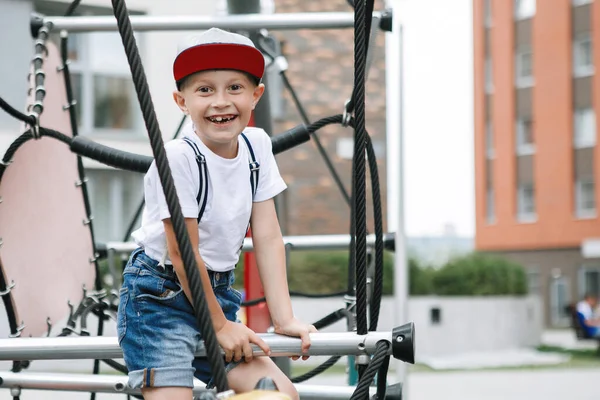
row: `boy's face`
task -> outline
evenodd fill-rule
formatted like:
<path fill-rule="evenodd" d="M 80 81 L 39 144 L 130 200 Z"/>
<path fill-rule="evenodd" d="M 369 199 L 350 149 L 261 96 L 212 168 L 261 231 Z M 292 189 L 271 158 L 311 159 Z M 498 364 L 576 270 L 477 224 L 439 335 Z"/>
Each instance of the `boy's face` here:
<path fill-rule="evenodd" d="M 184 113 L 189 114 L 196 127 L 196 132 L 211 150 L 236 145 L 238 136 L 248 125 L 252 112 L 264 91 L 264 84 L 255 85 L 245 73 L 232 70 L 212 70 L 197 73 L 189 77 L 180 91 L 174 91 L 174 99 Z"/>

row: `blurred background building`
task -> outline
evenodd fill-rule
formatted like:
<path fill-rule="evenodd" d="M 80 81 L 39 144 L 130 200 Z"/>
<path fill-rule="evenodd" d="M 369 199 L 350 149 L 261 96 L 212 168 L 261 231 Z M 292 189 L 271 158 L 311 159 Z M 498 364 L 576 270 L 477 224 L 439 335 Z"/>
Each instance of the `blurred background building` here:
<path fill-rule="evenodd" d="M 476 213 L 476 249 L 502 254 L 524 264 L 528 269 L 531 291 L 539 292 L 544 300 L 546 325 L 563 326 L 570 322 L 564 306 L 581 298 L 585 292 L 600 293 L 600 223 L 597 206 L 600 195 L 600 150 L 597 144 L 597 116 L 600 110 L 600 85 L 595 66 L 600 64 L 600 3 L 590 0 L 567 0 L 545 1 L 525 0 L 473 0 L 474 41 L 474 77 Z"/>

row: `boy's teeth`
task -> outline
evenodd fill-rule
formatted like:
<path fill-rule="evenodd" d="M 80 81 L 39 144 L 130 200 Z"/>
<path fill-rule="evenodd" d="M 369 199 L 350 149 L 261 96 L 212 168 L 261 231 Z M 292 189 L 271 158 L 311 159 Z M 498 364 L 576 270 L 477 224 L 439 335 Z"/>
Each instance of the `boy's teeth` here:
<path fill-rule="evenodd" d="M 214 119 L 218 122 L 222 121 L 223 118 L 221 117 L 217 117 Z"/>

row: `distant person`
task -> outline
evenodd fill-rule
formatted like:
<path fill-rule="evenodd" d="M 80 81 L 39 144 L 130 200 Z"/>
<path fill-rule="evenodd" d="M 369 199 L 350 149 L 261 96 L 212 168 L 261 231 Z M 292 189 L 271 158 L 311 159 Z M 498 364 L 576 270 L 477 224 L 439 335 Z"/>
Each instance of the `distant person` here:
<path fill-rule="evenodd" d="M 584 331 L 586 337 L 600 338 L 600 318 L 595 318 L 594 313 L 598 300 L 596 296 L 591 294 L 586 294 L 583 300 L 578 303 L 576 307 L 576 311 L 580 322 Z"/>

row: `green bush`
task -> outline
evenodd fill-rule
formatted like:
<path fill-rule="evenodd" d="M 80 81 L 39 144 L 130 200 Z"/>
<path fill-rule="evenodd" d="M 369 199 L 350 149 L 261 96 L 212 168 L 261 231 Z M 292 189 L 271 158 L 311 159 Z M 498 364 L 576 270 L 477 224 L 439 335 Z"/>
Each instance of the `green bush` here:
<path fill-rule="evenodd" d="M 475 295 L 479 296 L 492 295 L 523 295 L 527 293 L 527 280 L 524 268 L 520 265 L 504 258 L 478 253 L 473 253 L 452 260 L 434 273 L 433 280 L 434 293 L 438 295 Z"/>
<path fill-rule="evenodd" d="M 421 265 L 414 257 L 408 260 L 409 295 L 477 296 L 494 295 L 523 295 L 527 293 L 527 280 L 524 268 L 520 265 L 503 258 L 479 253 L 473 253 L 453 259 L 439 269 Z M 291 253 L 288 277 L 290 290 L 294 291 L 319 294 L 346 291 L 348 276 L 348 251 L 298 251 Z M 394 273 L 394 253 L 384 252 L 383 295 L 393 295 Z M 236 288 L 243 288 L 243 257 L 236 272 Z"/>

